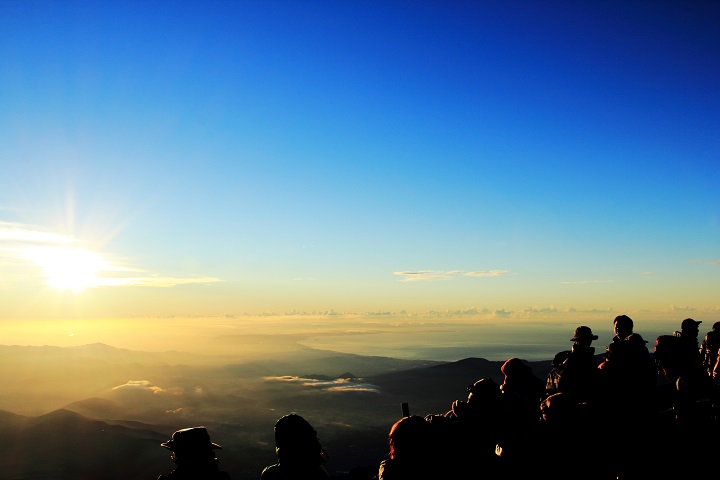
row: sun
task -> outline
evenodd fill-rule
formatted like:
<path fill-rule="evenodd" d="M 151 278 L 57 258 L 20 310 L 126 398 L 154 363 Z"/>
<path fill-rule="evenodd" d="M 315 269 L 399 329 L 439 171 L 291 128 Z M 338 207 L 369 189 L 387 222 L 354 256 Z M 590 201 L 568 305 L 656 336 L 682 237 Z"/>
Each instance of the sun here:
<path fill-rule="evenodd" d="M 34 263 L 42 268 L 46 285 L 57 290 L 78 292 L 88 288 L 95 287 L 101 285 L 101 280 L 98 276 L 98 272 L 108 270 L 110 266 L 97 254 L 88 250 L 74 247 L 54 247 L 33 250 L 28 256 Z"/>

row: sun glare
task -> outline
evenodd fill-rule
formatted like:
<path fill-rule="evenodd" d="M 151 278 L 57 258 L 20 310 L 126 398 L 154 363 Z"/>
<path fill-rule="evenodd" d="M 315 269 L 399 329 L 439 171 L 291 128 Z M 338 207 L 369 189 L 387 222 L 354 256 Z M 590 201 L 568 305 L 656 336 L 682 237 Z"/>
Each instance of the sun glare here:
<path fill-rule="evenodd" d="M 59 290 L 81 291 L 87 288 L 95 287 L 101 285 L 101 279 L 97 277 L 98 272 L 111 268 L 105 261 L 96 254 L 90 251 L 78 248 L 68 247 L 50 248 L 35 249 L 27 255 L 34 263 L 41 267 L 46 278 L 45 283 L 52 288 Z"/>

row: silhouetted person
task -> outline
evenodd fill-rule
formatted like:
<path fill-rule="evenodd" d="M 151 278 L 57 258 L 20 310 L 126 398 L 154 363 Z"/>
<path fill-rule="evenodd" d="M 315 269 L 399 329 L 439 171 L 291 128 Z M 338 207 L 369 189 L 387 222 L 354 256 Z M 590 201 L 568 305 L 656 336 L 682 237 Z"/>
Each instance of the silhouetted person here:
<path fill-rule="evenodd" d="M 540 417 L 540 402 L 544 398 L 545 388 L 545 381 L 535 376 L 531 368 L 518 358 L 509 358 L 500 369 L 505 376 L 501 386 L 503 409 L 503 423 L 499 431 L 498 447 L 497 452 L 501 459 L 503 472 L 512 478 L 521 477 L 531 474 L 536 467 L 524 461 L 530 450 L 534 449 L 533 435 Z"/>
<path fill-rule="evenodd" d="M 463 478 L 476 473 L 478 465 L 482 465 L 483 471 L 487 477 L 492 478 L 499 465 L 499 458 L 494 451 L 500 440 L 500 432 L 504 424 L 504 413 L 502 395 L 500 385 L 490 378 L 484 378 L 468 386 L 468 396 L 466 401 L 457 400 L 453 402 L 451 411 L 449 415 L 455 419 L 456 430 L 460 444 L 458 448 L 462 451 L 461 455 L 463 467 Z"/>
<path fill-rule="evenodd" d="M 430 425 L 422 416 L 408 416 L 399 420 L 392 426 L 388 436 L 389 450 L 388 458 L 380 463 L 377 480 L 412 480 L 424 478 L 435 478 L 433 474 L 435 466 L 433 460 L 434 453 L 431 448 Z"/>
<path fill-rule="evenodd" d="M 655 363 L 648 352 L 645 340 L 638 333 L 633 333 L 622 339 L 616 339 L 607 347 L 605 361 L 601 364 L 604 388 L 602 409 L 597 410 L 606 425 L 605 431 L 613 440 L 615 449 L 619 452 L 633 452 L 633 455 L 614 455 L 609 460 L 615 473 L 622 479 L 643 479 L 645 474 L 650 455 L 656 453 L 648 447 L 647 432 L 651 422 L 654 405 L 654 395 L 657 378 Z"/>
<path fill-rule="evenodd" d="M 701 354 L 703 358 L 703 365 L 709 376 L 713 376 L 714 367 L 716 365 L 720 348 L 720 322 L 715 322 L 712 327 L 712 330 L 706 333 L 701 345 Z"/>
<path fill-rule="evenodd" d="M 613 326 L 614 336 L 611 343 L 608 347 L 609 350 L 611 344 L 612 345 L 621 342 L 633 333 L 634 323 L 632 319 L 626 315 L 621 315 L 616 317 L 613 321 Z M 607 359 L 607 348 L 606 351 L 606 355 L 605 359 Z"/>
<path fill-rule="evenodd" d="M 643 338 L 640 334 L 634 333 L 627 337 L 624 341 L 628 348 L 625 353 L 626 357 L 624 359 L 627 363 L 630 373 L 629 377 L 636 380 L 635 384 L 627 387 L 634 392 L 644 398 L 640 401 L 648 400 L 647 397 L 652 395 L 657 383 L 657 370 L 654 361 L 650 355 L 646 345 L 649 342 Z"/>
<path fill-rule="evenodd" d="M 531 478 L 553 480 L 607 480 L 615 478 L 606 467 L 607 452 L 613 447 L 605 443 L 597 418 L 588 404 L 580 402 L 574 394 L 561 392 L 549 396 L 541 403 L 542 418 L 536 439 L 536 451 L 525 461 L 533 467 L 529 470 L 532 474 L 523 478 Z"/>
<path fill-rule="evenodd" d="M 681 324 L 681 331 L 674 334 L 681 338 L 683 368 L 685 371 L 682 376 L 686 377 L 696 375 L 698 370 L 703 370 L 703 358 L 700 354 L 698 340 L 699 330 L 699 326 L 702 322 L 687 318 Z"/>
<path fill-rule="evenodd" d="M 580 402 L 591 402 L 595 400 L 599 392 L 599 374 L 595 357 L 595 348 L 591 346 L 593 340 L 597 340 L 598 336 L 593 334 L 591 328 L 587 326 L 579 326 L 570 340 L 574 342 L 572 348 L 569 352 L 561 352 L 556 355 L 555 362 L 559 363 L 550 373 L 546 390 L 548 394 L 563 392 L 573 394 Z M 560 363 L 561 357 L 566 357 Z"/>
<path fill-rule="evenodd" d="M 296 414 L 290 414 L 282 417 L 277 421 L 274 428 L 275 434 L 276 452 L 279 463 L 266 467 L 261 474 L 261 480 L 329 480 L 330 477 L 323 465 L 327 458 L 326 453 L 319 441 L 315 430 L 304 418 Z"/>
<path fill-rule="evenodd" d="M 676 360 L 672 362 L 663 362 L 659 364 L 663 373 L 675 383 L 675 395 L 673 399 L 673 408 L 675 423 L 667 442 L 670 446 L 665 452 L 678 458 L 686 459 L 681 466 L 674 467 L 666 472 L 667 478 L 679 478 L 679 474 L 685 478 L 710 478 L 718 476 L 716 462 L 710 460 L 717 454 L 717 444 L 707 439 L 714 437 L 714 422 L 711 402 L 712 382 L 705 369 L 698 345 L 699 324 L 703 322 L 688 318 L 681 323 L 681 330 L 673 333 L 678 338 Z M 661 335 L 656 346 L 656 360 L 658 357 L 658 351 Z M 668 369 L 662 364 L 669 363 Z"/>
<path fill-rule="evenodd" d="M 437 473 L 437 477 L 428 476 L 432 478 L 446 478 L 450 479 L 463 478 L 466 460 L 464 444 L 455 415 L 432 414 L 424 416 L 427 423 L 430 440 L 428 446 L 430 452 L 425 462 L 427 466 L 427 472 Z"/>
<path fill-rule="evenodd" d="M 657 381 L 657 370 L 655 364 L 646 347 L 647 342 L 639 334 L 633 333 L 633 322 L 631 318 L 625 315 L 620 315 L 613 320 L 615 336 L 607 347 L 604 360 L 600 367 L 602 371 L 606 397 L 612 402 L 618 403 L 619 410 L 630 415 L 635 415 L 639 407 L 646 408 L 646 404 L 652 395 Z"/>
<path fill-rule="evenodd" d="M 699 331 L 699 326 L 703 321 L 696 321 L 690 318 L 687 318 L 681 322 L 681 331 L 675 331 L 674 334 L 682 339 L 684 345 L 688 353 L 692 351 L 698 359 L 693 359 L 694 363 L 699 359 L 702 364 L 702 360 L 700 356 L 698 339 Z"/>
<path fill-rule="evenodd" d="M 207 429 L 203 427 L 193 427 L 179 430 L 173 433 L 171 439 L 160 445 L 172 451 L 172 458 L 177 467 L 168 476 L 160 475 L 157 480 L 230 480 L 230 476 L 225 472 L 219 470 L 218 460 L 213 452 L 217 449 L 221 449 L 220 445 L 211 442 Z"/>
<path fill-rule="evenodd" d="M 534 374 L 531 367 L 518 358 L 509 358 L 502 366 L 501 371 L 505 377 L 501 386 L 501 391 L 505 394 L 511 394 L 519 398 L 526 403 L 532 405 L 533 411 L 537 410 L 537 405 L 544 396 L 545 386 L 545 382 Z M 538 417 L 534 414 L 534 418 Z"/>
<path fill-rule="evenodd" d="M 674 406 L 677 419 L 680 423 L 682 428 L 696 430 L 699 423 L 707 420 L 710 413 L 710 403 L 711 383 L 703 367 L 703 359 L 700 353 L 698 343 L 699 326 L 702 322 L 687 318 L 681 323 L 681 331 L 675 333 L 680 339 L 680 369 L 676 383 L 677 395 Z"/>

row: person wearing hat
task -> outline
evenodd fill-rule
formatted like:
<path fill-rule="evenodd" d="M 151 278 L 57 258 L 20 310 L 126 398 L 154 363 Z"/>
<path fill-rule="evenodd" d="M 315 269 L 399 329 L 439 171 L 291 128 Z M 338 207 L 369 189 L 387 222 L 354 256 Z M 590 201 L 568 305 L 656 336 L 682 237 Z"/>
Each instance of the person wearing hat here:
<path fill-rule="evenodd" d="M 451 404 L 451 411 L 447 415 L 454 415 L 455 418 L 470 418 L 478 415 L 482 415 L 489 410 L 494 410 L 498 408 L 502 400 L 500 385 L 491 378 L 482 378 L 466 388 L 468 396 L 466 401 L 456 400 Z"/>
<path fill-rule="evenodd" d="M 566 351 L 566 354 L 559 353 L 556 358 L 564 356 L 564 360 L 553 368 L 548 377 L 548 381 L 546 390 L 549 395 L 560 392 L 572 393 L 581 402 L 595 402 L 599 393 L 598 387 L 599 377 L 595 355 L 595 348 L 591 346 L 592 342 L 598 339 L 589 326 L 580 326 L 575 329 L 574 334 L 570 341 L 574 342 L 570 351 Z"/>
<path fill-rule="evenodd" d="M 200 426 L 177 430 L 172 434 L 171 439 L 161 444 L 162 447 L 169 449 L 172 453 L 171 457 L 176 466 L 175 470 L 168 475 L 160 475 L 157 480 L 230 480 L 229 474 L 219 470 L 218 461 L 215 455 L 214 451 L 223 447 L 210 441 L 209 433 L 205 427 Z"/>
<path fill-rule="evenodd" d="M 703 361 L 698 344 L 699 325 L 703 322 L 686 317 L 681 324 L 681 330 L 674 335 L 680 337 L 678 356 L 678 362 L 677 377 L 675 381 L 676 390 L 673 405 L 676 418 L 681 425 L 687 426 L 697 424 L 705 420 L 700 418 L 704 411 L 700 404 L 703 400 L 710 397 L 711 391 L 711 381 L 703 365 Z"/>
<path fill-rule="evenodd" d="M 699 326 L 703 321 L 697 321 L 691 318 L 685 318 L 681 324 L 681 330 L 674 332 L 676 336 L 680 337 L 682 348 L 683 362 L 685 365 L 685 369 L 695 370 L 699 367 L 702 368 L 703 359 L 701 355 L 698 340 Z"/>
<path fill-rule="evenodd" d="M 504 427 L 504 413 L 502 393 L 500 386 L 494 379 L 487 377 L 481 379 L 466 387 L 468 395 L 466 401 L 456 400 L 452 403 L 450 411 L 445 414 L 454 421 L 453 436 L 457 442 L 454 451 L 457 461 L 454 478 L 469 478 L 479 465 L 483 465 L 484 473 L 483 477 L 494 478 L 498 468 L 500 459 L 496 454 L 496 449 L 502 431 Z"/>
<path fill-rule="evenodd" d="M 696 349 L 698 345 L 699 325 L 703 322 L 701 321 L 696 321 L 690 318 L 687 318 L 682 321 L 681 326 L 681 330 L 678 335 L 686 339 L 687 342 L 690 342 L 694 340 Z"/>

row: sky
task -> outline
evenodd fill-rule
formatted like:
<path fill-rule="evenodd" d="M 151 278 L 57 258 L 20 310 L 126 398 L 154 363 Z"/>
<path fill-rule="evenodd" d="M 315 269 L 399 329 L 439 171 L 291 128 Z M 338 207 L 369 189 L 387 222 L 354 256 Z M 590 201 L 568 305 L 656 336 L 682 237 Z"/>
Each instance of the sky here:
<path fill-rule="evenodd" d="M 372 1 L 0 1 L 0 320 L 307 313 L 468 312 L 492 317 L 521 318 L 626 313 L 647 319 L 692 317 L 708 321 L 720 320 L 720 94 L 720 7 L 716 2 L 620 1 L 488 2 Z"/>

